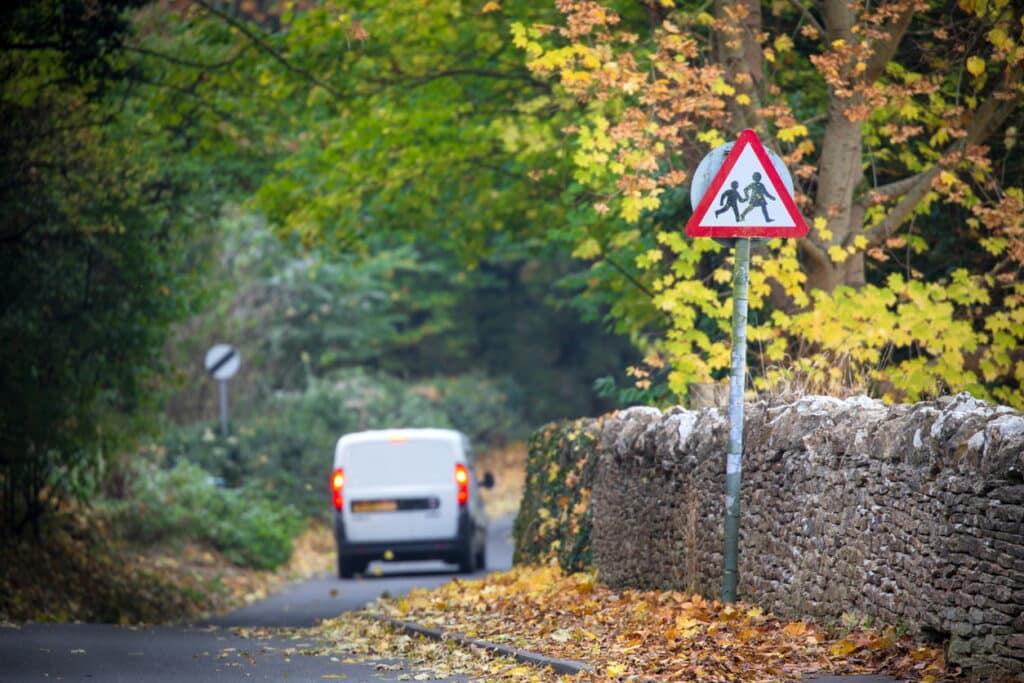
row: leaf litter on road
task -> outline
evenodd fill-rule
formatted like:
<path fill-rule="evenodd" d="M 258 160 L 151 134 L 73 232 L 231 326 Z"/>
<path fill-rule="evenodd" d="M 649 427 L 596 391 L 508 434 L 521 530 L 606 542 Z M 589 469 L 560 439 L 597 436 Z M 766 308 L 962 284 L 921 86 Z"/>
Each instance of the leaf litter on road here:
<path fill-rule="evenodd" d="M 744 603 L 728 604 L 674 591 L 613 590 L 599 584 L 593 574 L 564 575 L 556 566 L 522 567 L 472 580 L 457 579 L 437 589 L 414 589 L 405 597 L 380 599 L 366 610 L 325 621 L 319 635 L 363 655 L 404 657 L 440 676 L 462 674 L 485 680 L 515 680 L 798 681 L 812 673 L 845 674 L 882 673 L 926 683 L 956 680 L 959 671 L 945 667 L 942 650 L 921 645 L 893 628 L 827 628 L 809 621 L 778 619 L 757 606 Z M 417 639 L 388 627 L 379 617 L 411 622 L 447 632 L 500 643 L 557 658 L 580 660 L 593 665 L 593 671 L 570 679 L 453 643 Z"/>

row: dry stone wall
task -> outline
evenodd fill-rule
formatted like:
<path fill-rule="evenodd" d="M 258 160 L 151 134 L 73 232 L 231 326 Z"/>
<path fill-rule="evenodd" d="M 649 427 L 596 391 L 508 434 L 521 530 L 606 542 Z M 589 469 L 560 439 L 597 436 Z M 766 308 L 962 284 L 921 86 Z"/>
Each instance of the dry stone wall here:
<path fill-rule="evenodd" d="M 924 403 L 892 406 L 866 398 L 809 397 L 787 404 L 759 403 L 747 406 L 741 520 L 739 593 L 781 615 L 834 619 L 853 612 L 949 642 L 948 658 L 975 673 L 1024 679 L 1024 414 L 961 394 Z M 592 558 L 602 580 L 614 586 L 681 589 L 720 596 L 725 452 L 728 426 L 726 413 L 719 409 L 700 410 L 633 408 L 592 423 L 600 441 L 590 498 Z"/>

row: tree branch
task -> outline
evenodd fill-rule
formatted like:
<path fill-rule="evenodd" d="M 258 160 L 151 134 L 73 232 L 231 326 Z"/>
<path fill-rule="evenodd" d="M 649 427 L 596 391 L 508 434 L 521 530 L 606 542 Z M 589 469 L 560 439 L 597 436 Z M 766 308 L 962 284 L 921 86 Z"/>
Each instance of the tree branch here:
<path fill-rule="evenodd" d="M 647 296 L 652 299 L 654 298 L 654 293 L 650 291 L 647 287 L 632 274 L 610 257 L 606 255 L 601 257 L 629 281 L 634 286 Z"/>
<path fill-rule="evenodd" d="M 824 247 L 817 243 L 809 237 L 799 238 L 797 245 L 798 249 L 805 259 L 813 265 L 812 270 L 822 270 L 831 266 L 831 261 Z"/>
<path fill-rule="evenodd" d="M 0 44 L 0 50 L 5 51 L 11 51 L 15 50 L 24 51 L 29 51 L 51 49 L 57 50 L 63 46 L 58 42 L 39 42 L 37 43 L 8 43 Z"/>
<path fill-rule="evenodd" d="M 544 86 L 546 90 L 551 90 L 547 83 L 534 79 L 528 72 L 514 73 L 507 73 L 491 69 L 471 68 L 461 68 L 459 69 L 450 69 L 416 78 L 411 81 L 414 87 L 439 79 L 467 75 L 506 80 L 523 80 L 533 85 Z"/>
<path fill-rule="evenodd" d="M 125 45 L 124 50 L 137 53 L 142 55 L 154 57 L 181 66 L 205 70 L 215 70 L 229 66 L 240 59 L 251 46 L 251 44 L 247 44 L 240 49 L 238 53 L 222 61 L 213 63 L 205 63 L 182 59 L 178 57 L 157 51 L 135 46 Z"/>
<path fill-rule="evenodd" d="M 235 116 L 228 112 L 221 110 L 196 93 L 194 88 L 199 83 L 193 84 L 192 88 L 185 87 L 167 82 L 151 81 L 147 79 L 137 78 L 134 83 L 155 88 L 165 88 L 171 91 L 187 97 L 196 102 L 199 106 L 208 110 L 223 120 L 232 123 L 241 127 L 242 123 Z"/>
<path fill-rule="evenodd" d="M 883 185 L 872 188 L 865 193 L 857 203 L 866 208 L 880 200 L 891 199 L 903 195 L 912 189 L 919 181 L 919 177 L 928 171 L 924 171 L 906 178 Z"/>
<path fill-rule="evenodd" d="M 892 235 L 907 218 L 931 187 L 931 183 L 943 166 L 940 162 L 923 172 L 904 180 L 883 187 L 890 187 L 891 197 L 901 196 L 900 200 L 883 220 L 864 234 L 871 244 L 878 245 Z M 1018 91 L 1011 97 L 999 100 L 994 94 L 984 101 L 968 126 L 966 135 L 952 144 L 942 157 L 947 158 L 960 154 L 970 145 L 979 144 L 992 134 L 1018 107 L 1022 99 L 1022 94 Z M 1011 89 L 1016 87 L 1021 79 L 1017 75 L 1010 84 Z"/>
<path fill-rule="evenodd" d="M 801 3 L 800 0 L 789 0 L 790 4 L 795 8 L 800 11 L 804 19 L 815 28 L 822 37 L 826 36 L 828 34 L 822 24 L 811 14 L 810 10 Z"/>
<path fill-rule="evenodd" d="M 878 79 L 895 53 L 914 16 L 913 4 L 908 2 L 904 10 L 890 26 L 888 30 L 886 39 L 879 45 L 873 45 L 873 53 L 862 76 L 865 83 L 871 83 Z"/>
<path fill-rule="evenodd" d="M 11 231 L 7 231 L 0 233 L 0 244 L 16 242 L 26 235 L 35 227 L 36 223 L 31 223 L 21 228 Z"/>
<path fill-rule="evenodd" d="M 298 75 L 309 82 L 323 89 L 336 99 L 344 99 L 346 96 L 308 71 L 294 64 L 253 32 L 245 23 L 211 5 L 207 0 L 195 0 L 197 4 L 235 28 L 250 40 L 252 44 L 275 60 L 288 70 Z"/>

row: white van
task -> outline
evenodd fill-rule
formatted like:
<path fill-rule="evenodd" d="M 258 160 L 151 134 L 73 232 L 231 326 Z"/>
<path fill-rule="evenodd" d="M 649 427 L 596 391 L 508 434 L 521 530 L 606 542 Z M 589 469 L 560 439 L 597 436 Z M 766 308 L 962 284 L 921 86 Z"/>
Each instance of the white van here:
<path fill-rule="evenodd" d="M 473 475 L 468 439 L 460 432 L 444 429 L 390 429 L 345 434 L 337 443 L 331 480 L 331 492 L 334 507 L 338 576 L 345 579 L 364 572 L 369 562 L 376 559 L 411 560 L 439 559 L 457 565 L 462 573 L 484 568 L 488 520 L 479 493 L 479 487 L 493 487 L 493 477 L 489 472 L 478 485 Z"/>

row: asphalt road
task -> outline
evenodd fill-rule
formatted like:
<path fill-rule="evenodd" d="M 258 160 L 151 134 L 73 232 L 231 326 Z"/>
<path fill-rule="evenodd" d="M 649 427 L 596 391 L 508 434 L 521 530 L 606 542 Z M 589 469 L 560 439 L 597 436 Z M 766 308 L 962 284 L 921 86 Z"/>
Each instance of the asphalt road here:
<path fill-rule="evenodd" d="M 254 640 L 235 634 L 230 627 L 305 627 L 348 610 L 359 608 L 386 592 L 393 596 L 402 594 L 414 587 L 433 587 L 450 581 L 456 568 L 442 563 L 384 563 L 370 566 L 370 577 L 342 580 L 326 575 L 294 585 L 274 596 L 207 623 L 187 626 L 126 627 L 96 624 L 28 624 L 15 628 L 0 628 L 0 683 L 29 681 L 152 682 L 174 681 L 295 680 L 319 681 L 328 678 L 342 678 L 351 682 L 397 680 L 406 670 L 378 670 L 376 663 L 344 663 L 345 655 L 305 654 L 319 646 L 313 639 L 294 640 L 288 632 Z M 511 517 L 491 522 L 487 554 L 487 571 L 508 569 L 512 559 Z M 378 567 L 381 575 L 372 575 Z"/>

